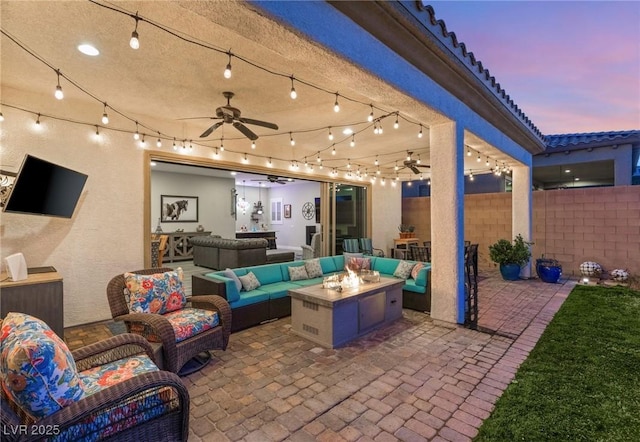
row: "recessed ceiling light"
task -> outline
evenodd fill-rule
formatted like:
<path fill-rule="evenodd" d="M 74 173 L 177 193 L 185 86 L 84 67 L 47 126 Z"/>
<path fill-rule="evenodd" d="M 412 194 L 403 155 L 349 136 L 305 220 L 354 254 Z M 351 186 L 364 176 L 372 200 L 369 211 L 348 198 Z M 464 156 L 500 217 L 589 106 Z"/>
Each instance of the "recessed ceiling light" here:
<path fill-rule="evenodd" d="M 343 134 L 345 135 L 349 135 L 353 134 L 353 130 L 350 128 L 346 128 L 343 130 Z"/>
<path fill-rule="evenodd" d="M 77 48 L 80 52 L 86 55 L 91 56 L 96 56 L 100 54 L 99 50 L 93 46 L 89 44 L 79 44 Z"/>

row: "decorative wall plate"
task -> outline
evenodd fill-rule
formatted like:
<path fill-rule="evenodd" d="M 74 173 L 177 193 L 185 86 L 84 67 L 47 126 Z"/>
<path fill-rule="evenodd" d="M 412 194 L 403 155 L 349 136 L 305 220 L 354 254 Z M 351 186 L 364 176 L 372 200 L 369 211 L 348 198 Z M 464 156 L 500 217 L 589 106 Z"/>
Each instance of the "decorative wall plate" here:
<path fill-rule="evenodd" d="M 307 220 L 309 220 L 313 218 L 315 214 L 315 206 L 310 202 L 306 202 L 302 207 L 302 213 L 303 217 Z"/>

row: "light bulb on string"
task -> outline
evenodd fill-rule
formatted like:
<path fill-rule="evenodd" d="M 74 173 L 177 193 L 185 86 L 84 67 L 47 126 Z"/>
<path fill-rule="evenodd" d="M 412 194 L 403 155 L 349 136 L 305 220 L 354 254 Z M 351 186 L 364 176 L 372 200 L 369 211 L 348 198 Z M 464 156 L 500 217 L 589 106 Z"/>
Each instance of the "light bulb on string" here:
<path fill-rule="evenodd" d="M 36 122 L 35 123 L 37 127 L 38 125 L 38 128 L 41 124 L 40 119 L 40 113 L 38 113 L 37 116 Z"/>
<path fill-rule="evenodd" d="M 377 135 L 379 134 L 379 130 L 377 125 L 377 121 L 374 122 L 374 127 L 373 132 L 376 136 Z"/>
<path fill-rule="evenodd" d="M 0 122 L 3 122 L 4 121 L 4 117 L 2 112 L 0 110 Z"/>
<path fill-rule="evenodd" d="M 383 129 L 381 121 L 378 128 L 378 133 L 379 135 L 383 134 Z"/>
<path fill-rule="evenodd" d="M 189 150 L 192 151 L 193 149 L 192 140 L 189 140 Z"/>
<path fill-rule="evenodd" d="M 396 171 L 398 171 L 399 167 L 397 163 L 397 160 L 394 167 L 395 172 Z"/>
<path fill-rule="evenodd" d="M 374 110 L 373 105 L 369 105 L 371 106 L 371 111 L 367 119 L 369 121 L 367 122 L 372 122 L 374 119 Z"/>
<path fill-rule="evenodd" d="M 489 158 L 488 156 L 486 159 L 485 165 L 488 167 L 490 165 Z"/>
<path fill-rule="evenodd" d="M 174 137 L 173 142 L 173 149 L 174 151 L 177 150 L 176 140 Z"/>
<path fill-rule="evenodd" d="M 350 147 L 355 147 L 355 135 L 352 135 L 352 138 L 350 142 Z"/>
<path fill-rule="evenodd" d="M 478 162 L 482 161 L 481 160 L 480 154 L 478 152 L 477 161 Z"/>
<path fill-rule="evenodd" d="M 340 94 L 336 93 L 336 97 L 334 105 L 334 112 L 336 112 L 336 113 L 340 111 L 340 106 L 338 100 L 339 95 Z"/>
<path fill-rule="evenodd" d="M 331 154 L 335 156 L 336 154 L 335 144 L 334 146 L 333 144 L 333 148 Z"/>
<path fill-rule="evenodd" d="M 376 156 L 376 158 L 374 162 L 374 165 L 378 166 L 379 164 L 378 156 Z"/>
<path fill-rule="evenodd" d="M 255 140 L 252 140 L 251 145 L 251 149 L 256 149 L 256 144 Z"/>
<path fill-rule="evenodd" d="M 144 148 L 146 147 L 145 134 L 142 134 L 142 137 L 140 141 L 140 145 L 143 149 Z"/>
<path fill-rule="evenodd" d="M 60 84 L 60 70 L 56 70 L 57 76 L 57 84 L 56 89 L 54 95 L 56 99 L 61 100 L 64 98 L 64 94 L 62 88 Z"/>
<path fill-rule="evenodd" d="M 160 148 L 162 147 L 162 141 L 160 137 L 160 133 L 158 131 L 158 138 L 156 144 L 157 147 Z"/>
<path fill-rule="evenodd" d="M 290 98 L 295 100 L 297 97 L 297 93 L 294 86 L 294 77 L 292 76 L 289 78 L 291 79 L 291 83 Z"/>
<path fill-rule="evenodd" d="M 242 158 L 242 162 L 245 164 L 248 164 L 249 162 L 247 155 L 248 154 L 245 154 L 243 160 Z"/>
<path fill-rule="evenodd" d="M 109 118 L 107 112 L 107 104 L 108 103 L 104 102 L 104 106 L 102 120 L 101 118 L 102 123 L 106 125 L 107 124 L 109 123 Z"/>
<path fill-rule="evenodd" d="M 469 179 L 470 181 L 474 181 L 474 176 L 472 171 L 470 171 L 469 175 Z"/>
<path fill-rule="evenodd" d="M 396 112 L 396 118 L 393 126 L 395 130 L 399 128 L 399 124 L 398 115 Z"/>
<path fill-rule="evenodd" d="M 421 124 L 420 125 L 420 129 L 418 134 L 418 138 L 422 138 L 423 136 L 423 128 Z"/>
<path fill-rule="evenodd" d="M 226 54 L 228 54 L 228 64 L 227 64 L 223 74 L 226 79 L 230 79 L 232 75 L 231 58 L 232 55 L 230 51 Z"/>
<path fill-rule="evenodd" d="M 214 159 L 218 159 L 219 157 L 219 151 L 217 147 L 214 150 L 214 156 L 213 154 Z"/>
<path fill-rule="evenodd" d="M 467 156 L 471 156 L 472 155 L 471 152 L 470 148 L 467 148 Z"/>
<path fill-rule="evenodd" d="M 421 159 L 420 154 L 418 154 L 417 163 L 417 164 L 421 164 Z"/>
<path fill-rule="evenodd" d="M 329 132 L 328 134 L 328 138 L 331 142 L 332 140 L 333 142 L 334 136 L 332 132 L 331 127 L 328 128 Z"/>
<path fill-rule="evenodd" d="M 319 164 L 321 161 L 320 155 L 318 153 L 316 160 Z"/>
<path fill-rule="evenodd" d="M 98 125 L 96 125 L 96 130 L 95 135 L 96 139 L 99 139 L 100 138 L 100 134 Z"/>
<path fill-rule="evenodd" d="M 267 166 L 270 167 L 274 166 L 273 165 L 271 157 L 269 157 L 267 162 Z"/>
<path fill-rule="evenodd" d="M 139 36 L 137 32 L 137 28 L 139 19 L 136 12 L 136 16 L 134 17 L 135 21 L 135 27 L 133 32 L 132 32 L 129 44 L 131 48 L 135 50 L 139 49 L 140 46 L 139 41 Z"/>
<path fill-rule="evenodd" d="M 136 140 L 136 141 L 140 139 L 140 136 L 138 128 L 138 123 L 136 120 L 136 130 L 134 134 L 133 135 L 134 140 Z"/>
<path fill-rule="evenodd" d="M 224 137 L 221 137 L 220 142 L 220 151 L 224 151 L 225 150 L 224 146 L 223 142 L 224 144 Z"/>
<path fill-rule="evenodd" d="M 295 141 L 292 136 L 292 134 L 290 131 L 290 142 L 291 146 L 295 146 Z"/>

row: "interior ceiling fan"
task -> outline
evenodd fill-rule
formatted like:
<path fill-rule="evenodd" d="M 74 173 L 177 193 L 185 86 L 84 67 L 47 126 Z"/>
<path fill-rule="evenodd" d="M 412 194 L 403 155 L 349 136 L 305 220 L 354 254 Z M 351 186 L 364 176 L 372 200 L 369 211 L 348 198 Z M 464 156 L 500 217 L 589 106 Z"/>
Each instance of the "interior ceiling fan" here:
<path fill-rule="evenodd" d="M 272 175 L 267 175 L 266 180 L 272 183 L 276 183 L 284 185 L 288 182 L 292 182 L 293 180 L 289 178 L 284 178 Z M 261 181 L 266 181 L 263 179 L 255 179 L 251 181 L 256 181 L 260 182 Z"/>
<path fill-rule="evenodd" d="M 278 130 L 278 126 L 273 123 L 242 117 L 239 109 L 230 105 L 230 101 L 234 94 L 233 92 L 226 91 L 222 94 L 227 100 L 227 104 L 216 109 L 216 117 L 209 117 L 215 120 L 217 119 L 222 120 L 215 123 L 203 132 L 200 136 L 200 138 L 205 138 L 218 128 L 225 123 L 231 124 L 239 131 L 248 138 L 252 140 L 256 140 L 260 137 L 244 125 L 246 124 L 260 126 L 275 130 Z"/>
<path fill-rule="evenodd" d="M 420 174 L 423 172 L 419 169 L 421 168 L 430 168 L 430 166 L 428 165 L 420 164 L 419 160 L 414 159 L 412 156 L 413 152 L 408 151 L 407 154 L 407 159 L 403 161 L 404 167 L 407 168 L 411 169 L 415 174 Z"/>

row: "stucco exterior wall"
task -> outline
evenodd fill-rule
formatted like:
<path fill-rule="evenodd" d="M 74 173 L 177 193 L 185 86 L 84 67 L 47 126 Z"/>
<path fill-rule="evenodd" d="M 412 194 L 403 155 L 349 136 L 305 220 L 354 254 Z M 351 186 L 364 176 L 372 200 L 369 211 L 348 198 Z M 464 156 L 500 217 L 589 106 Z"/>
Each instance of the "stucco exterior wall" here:
<path fill-rule="evenodd" d="M 533 258 L 544 256 L 558 259 L 561 263 L 565 274 L 579 274 L 579 264 L 590 259 L 599 263 L 606 269 L 624 268 L 635 274 L 640 274 L 640 186 L 621 186 L 615 187 L 538 191 L 533 193 L 533 212 L 532 235 L 534 243 Z M 479 265 L 481 270 L 494 269 L 495 265 L 489 259 L 488 246 L 501 238 L 510 238 L 512 229 L 510 193 L 465 195 L 465 239 L 479 244 Z M 416 235 L 422 240 L 430 240 L 430 197 L 404 198 L 402 205 L 403 223 L 416 225 Z"/>

